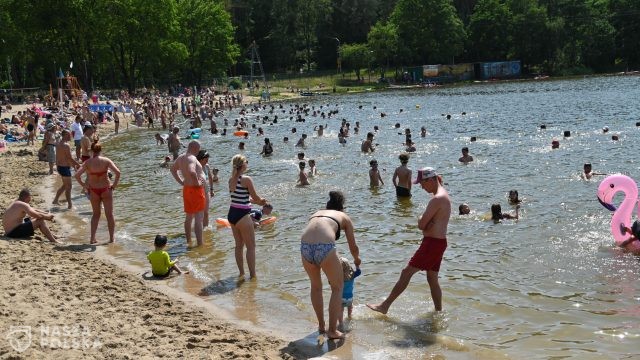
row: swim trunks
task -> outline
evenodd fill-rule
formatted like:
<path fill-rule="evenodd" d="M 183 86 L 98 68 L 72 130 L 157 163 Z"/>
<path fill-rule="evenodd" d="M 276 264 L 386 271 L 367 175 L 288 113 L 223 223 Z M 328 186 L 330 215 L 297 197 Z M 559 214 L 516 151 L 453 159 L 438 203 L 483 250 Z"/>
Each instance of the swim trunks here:
<path fill-rule="evenodd" d="M 22 223 L 9 232 L 4 235 L 10 238 L 25 238 L 30 237 L 34 235 L 34 230 L 32 222 L 29 218 L 25 218 L 23 223 Z"/>
<path fill-rule="evenodd" d="M 71 177 L 71 167 L 67 166 L 57 166 L 57 170 L 60 176 L 67 177 Z"/>
<path fill-rule="evenodd" d="M 91 158 L 90 157 L 89 155 L 88 155 L 81 155 L 81 160 L 83 163 Z"/>
<path fill-rule="evenodd" d="M 446 239 L 441 239 L 429 237 L 424 237 L 420 246 L 408 263 L 411 266 L 421 270 L 432 271 L 439 271 L 444 252 L 447 247 L 447 243 Z"/>
<path fill-rule="evenodd" d="M 192 214 L 200 212 L 204 210 L 206 205 L 206 199 L 204 189 L 202 186 L 183 186 L 183 197 L 184 211 L 188 214 Z"/>
<path fill-rule="evenodd" d="M 81 146 L 81 140 L 74 140 L 74 144 L 76 148 L 82 147 Z"/>
<path fill-rule="evenodd" d="M 31 132 L 35 129 L 33 123 L 32 125 L 31 123 L 27 125 L 27 129 L 30 133 Z"/>
<path fill-rule="evenodd" d="M 302 257 L 308 262 L 319 266 L 329 253 L 336 248 L 334 243 L 317 243 L 311 244 L 302 242 L 300 248 Z"/>
<path fill-rule="evenodd" d="M 396 193 L 397 197 L 411 197 L 411 194 L 410 189 L 404 187 L 398 186 L 396 186 Z"/>

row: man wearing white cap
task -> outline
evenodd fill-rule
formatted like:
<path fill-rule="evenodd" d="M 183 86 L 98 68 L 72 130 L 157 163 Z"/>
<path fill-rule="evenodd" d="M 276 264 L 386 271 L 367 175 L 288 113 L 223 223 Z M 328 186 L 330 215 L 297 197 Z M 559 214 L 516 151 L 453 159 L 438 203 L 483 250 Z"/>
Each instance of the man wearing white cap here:
<path fill-rule="evenodd" d="M 427 192 L 433 194 L 433 198 L 429 202 L 425 211 L 418 222 L 418 227 L 423 231 L 423 239 L 419 248 L 402 271 L 400 277 L 388 297 L 381 304 L 367 304 L 368 307 L 375 311 L 386 314 L 390 306 L 407 287 L 413 275 L 419 271 L 427 271 L 427 279 L 429 284 L 434 305 L 436 311 L 442 311 L 442 295 L 438 280 L 438 274 L 443 255 L 447 245 L 446 237 L 448 224 L 451 212 L 451 203 L 448 193 L 442 185 L 440 177 L 433 168 L 426 167 L 418 171 L 417 178 L 413 183 L 418 184 Z"/>

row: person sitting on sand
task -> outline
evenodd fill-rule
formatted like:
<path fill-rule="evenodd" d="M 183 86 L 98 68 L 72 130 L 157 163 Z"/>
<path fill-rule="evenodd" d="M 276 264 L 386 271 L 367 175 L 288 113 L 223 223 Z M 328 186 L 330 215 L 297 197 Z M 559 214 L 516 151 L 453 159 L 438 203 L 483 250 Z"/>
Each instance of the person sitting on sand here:
<path fill-rule="evenodd" d="M 469 156 L 469 151 L 468 147 L 463 147 L 461 151 L 462 152 L 462 156 L 459 158 L 459 162 L 466 164 L 473 161 L 473 158 L 470 154 Z"/>
<path fill-rule="evenodd" d="M 378 164 L 377 160 L 373 159 L 369 162 L 370 168 L 369 173 L 370 183 L 370 187 L 379 187 L 380 185 L 384 185 L 384 183 L 382 179 L 378 168 Z"/>
<path fill-rule="evenodd" d="M 19 194 L 19 198 L 9 205 L 5 211 L 2 221 L 3 228 L 6 236 L 10 238 L 25 239 L 34 235 L 34 229 L 39 229 L 51 243 L 60 243 L 54 235 L 52 234 L 45 221 L 53 221 L 55 215 L 34 208 L 29 205 L 32 198 L 30 191 L 25 188 Z M 31 218 L 36 219 L 32 222 Z"/>
<path fill-rule="evenodd" d="M 507 213 L 502 213 L 501 207 L 500 204 L 492 204 L 491 207 L 491 219 L 496 223 L 497 223 L 501 220 L 506 219 L 513 219 L 518 220 L 519 218 L 519 210 L 520 206 L 516 205 L 515 215 L 514 215 Z"/>
<path fill-rule="evenodd" d="M 169 254 L 164 250 L 167 244 L 167 237 L 163 235 L 156 235 L 154 242 L 155 250 L 151 252 L 147 255 L 147 258 L 152 267 L 152 273 L 154 277 L 164 278 L 169 276 L 174 271 L 181 275 L 183 272 L 176 264 L 178 260 L 171 261 Z M 187 271 L 183 273 L 189 273 Z"/>

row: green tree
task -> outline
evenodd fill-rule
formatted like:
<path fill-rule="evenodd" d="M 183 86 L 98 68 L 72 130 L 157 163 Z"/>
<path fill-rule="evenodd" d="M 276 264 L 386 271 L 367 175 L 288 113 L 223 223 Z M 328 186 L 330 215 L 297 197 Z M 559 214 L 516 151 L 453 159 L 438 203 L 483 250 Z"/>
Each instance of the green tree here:
<path fill-rule="evenodd" d="M 471 17 L 469 25 L 469 39 L 471 52 L 475 60 L 487 61 L 504 60 L 508 56 L 511 43 L 512 19 L 512 15 L 507 5 L 501 0 L 480 0 L 477 4 Z"/>
<path fill-rule="evenodd" d="M 229 13 L 225 11 L 221 3 L 211 0 L 179 0 L 178 5 L 180 12 L 179 22 L 181 31 L 180 36 L 185 46 L 184 53 L 185 57 L 184 68 L 185 81 L 200 86 L 205 78 L 216 77 L 221 77 L 228 68 L 235 62 L 239 55 L 239 49 L 233 38 L 233 29 Z M 181 49 L 178 45 L 175 49 L 174 58 L 181 59 L 180 53 Z"/>
<path fill-rule="evenodd" d="M 384 74 L 389 65 L 391 58 L 397 53 L 399 40 L 398 35 L 398 30 L 396 25 L 390 22 L 385 23 L 381 22 L 377 22 L 372 28 L 368 35 L 368 47 L 372 53 L 374 61 L 379 65 L 381 77 L 384 77 Z"/>
<path fill-rule="evenodd" d="M 345 44 L 340 47 L 340 52 L 343 63 L 343 66 L 354 71 L 359 82 L 361 79 L 361 69 L 369 66 L 372 57 L 369 49 L 366 44 Z"/>
<path fill-rule="evenodd" d="M 137 0 L 101 0 L 98 7 L 103 15 L 104 25 L 104 39 L 112 56 L 113 62 L 120 73 L 128 89 L 132 92 L 138 85 L 139 80 L 152 80 L 154 66 L 158 65 L 158 58 L 164 61 L 171 60 L 169 56 L 184 52 L 179 50 L 180 45 L 175 44 L 174 39 L 178 30 L 176 2 L 172 0 L 157 0 L 153 1 Z"/>
<path fill-rule="evenodd" d="M 611 9 L 612 17 L 611 21 L 616 31 L 615 41 L 616 45 L 616 54 L 624 64 L 627 70 L 640 68 L 640 23 L 637 18 L 640 14 L 640 0 L 611 0 Z"/>
<path fill-rule="evenodd" d="M 561 28 L 560 24 L 551 22 L 547 15 L 546 9 L 538 4 L 537 0 L 506 0 L 512 15 L 511 48 L 509 58 L 514 59 L 521 60 L 523 67 L 528 67 L 529 65 L 544 64 L 552 61 L 558 41 L 558 34 L 557 30 Z"/>
<path fill-rule="evenodd" d="M 461 21 L 456 12 L 451 0 L 399 0 L 389 20 L 398 27 L 398 35 L 401 40 L 400 52 L 411 61 L 426 63 L 451 63 L 454 57 L 462 53 L 466 34 Z"/>

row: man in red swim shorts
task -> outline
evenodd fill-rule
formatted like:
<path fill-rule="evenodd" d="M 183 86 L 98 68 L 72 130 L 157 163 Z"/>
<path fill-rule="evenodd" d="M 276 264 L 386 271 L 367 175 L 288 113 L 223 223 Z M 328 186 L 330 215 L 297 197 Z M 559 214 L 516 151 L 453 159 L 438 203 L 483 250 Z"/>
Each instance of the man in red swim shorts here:
<path fill-rule="evenodd" d="M 194 230 L 198 246 L 203 245 L 203 220 L 206 201 L 204 190 L 204 175 L 202 166 L 196 158 L 201 146 L 197 141 L 193 140 L 188 145 L 186 153 L 178 156 L 171 168 L 171 172 L 176 181 L 183 186 L 183 198 L 185 217 L 184 227 L 187 244 L 191 245 L 191 238 L 192 222 L 194 222 Z"/>
<path fill-rule="evenodd" d="M 366 304 L 370 309 L 384 314 L 388 313 L 389 308 L 399 295 L 405 290 L 414 274 L 422 270 L 427 271 L 427 278 L 436 311 L 442 311 L 442 294 L 438 280 L 438 274 L 445 249 L 447 248 L 446 234 L 451 211 L 451 202 L 448 194 L 442 185 L 442 179 L 433 168 L 426 167 L 418 171 L 417 177 L 413 184 L 418 184 L 427 192 L 433 194 L 433 198 L 429 202 L 425 211 L 418 222 L 418 227 L 423 231 L 423 239 L 420 246 L 407 265 L 402 271 L 400 277 L 388 297 L 381 304 Z"/>

